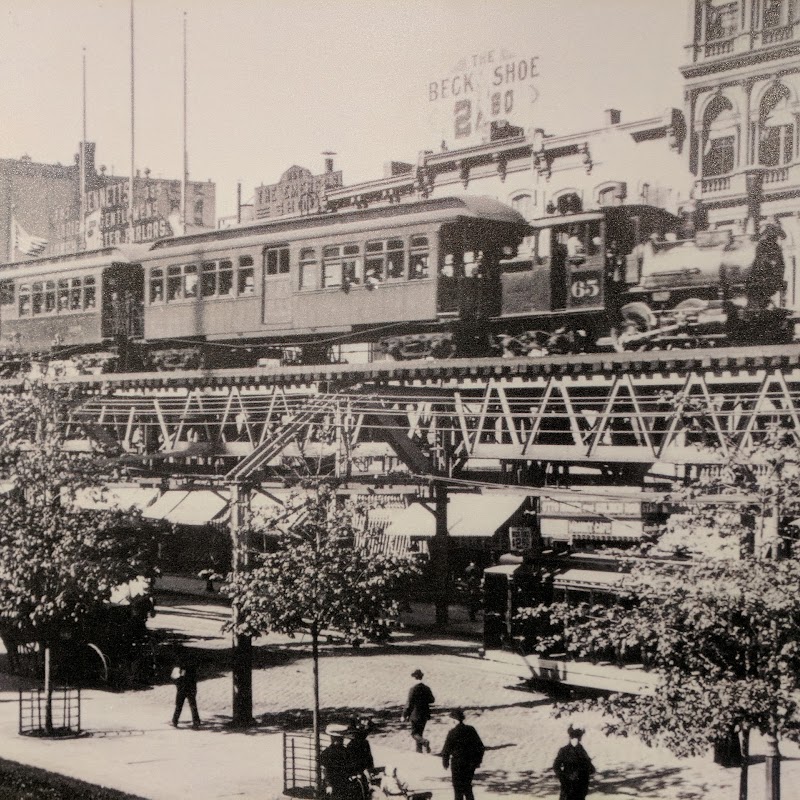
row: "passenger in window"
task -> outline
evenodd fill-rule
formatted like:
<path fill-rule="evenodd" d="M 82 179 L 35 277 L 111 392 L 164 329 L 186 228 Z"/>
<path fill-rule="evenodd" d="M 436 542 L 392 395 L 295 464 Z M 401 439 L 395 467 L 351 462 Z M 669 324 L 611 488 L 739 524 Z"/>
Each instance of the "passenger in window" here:
<path fill-rule="evenodd" d="M 365 267 L 364 280 L 365 286 L 370 289 L 374 288 L 380 284 L 382 280 L 381 269 L 379 265 L 375 265 L 367 264 Z"/>
<path fill-rule="evenodd" d="M 161 283 L 152 285 L 151 298 L 151 303 L 158 303 L 163 302 L 163 287 Z"/>
<path fill-rule="evenodd" d="M 568 258 L 574 263 L 585 260 L 585 247 L 579 235 L 578 229 L 574 228 L 570 230 L 570 234 L 566 243 Z"/>

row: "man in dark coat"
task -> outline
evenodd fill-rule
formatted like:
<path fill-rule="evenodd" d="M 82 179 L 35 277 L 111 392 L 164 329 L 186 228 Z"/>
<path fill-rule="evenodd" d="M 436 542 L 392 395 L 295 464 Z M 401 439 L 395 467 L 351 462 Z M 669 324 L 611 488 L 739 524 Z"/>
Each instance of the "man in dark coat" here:
<path fill-rule="evenodd" d="M 197 669 L 193 659 L 186 656 L 181 656 L 173 672 L 173 678 L 176 684 L 176 695 L 175 708 L 172 720 L 172 725 L 177 727 L 180 715 L 185 701 L 188 701 L 192 717 L 192 727 L 196 729 L 200 727 L 200 719 L 196 702 L 197 690 Z"/>
<path fill-rule="evenodd" d="M 590 777 L 595 772 L 595 768 L 591 760 L 581 743 L 584 730 L 570 726 L 568 732 L 570 742 L 559 750 L 553 765 L 561 786 L 560 800 L 585 800 L 588 792 Z"/>
<path fill-rule="evenodd" d="M 455 800 L 474 800 L 472 788 L 472 782 L 475 770 L 481 764 L 485 748 L 475 728 L 464 723 L 465 716 L 461 709 L 455 709 L 450 716 L 457 720 L 457 724 L 448 732 L 442 752 L 442 761 L 445 769 L 450 768 Z"/>
<path fill-rule="evenodd" d="M 785 233 L 777 224 L 769 223 L 765 227 L 760 236 L 755 252 L 753 264 L 747 278 L 745 289 L 748 300 L 748 308 L 752 310 L 763 310 L 768 306 L 772 296 L 784 288 L 784 270 L 785 266 L 782 250 L 778 240 L 785 237 Z"/>
<path fill-rule="evenodd" d="M 411 734 L 416 743 L 416 751 L 420 753 L 424 752 L 431 753 L 429 740 L 424 738 L 424 729 L 431 716 L 430 707 L 435 701 L 434 695 L 428 686 L 422 682 L 423 674 L 421 670 L 417 669 L 411 675 L 418 682 L 410 689 L 407 702 L 402 719 L 409 719 L 411 726 Z"/>
<path fill-rule="evenodd" d="M 330 745 L 320 753 L 320 762 L 324 784 L 329 791 L 331 800 L 350 800 L 353 785 L 350 780 L 353 773 L 350 756 L 344 744 L 344 736 L 349 730 L 346 725 L 338 724 L 329 724 L 326 729 L 326 733 L 330 736 Z"/>

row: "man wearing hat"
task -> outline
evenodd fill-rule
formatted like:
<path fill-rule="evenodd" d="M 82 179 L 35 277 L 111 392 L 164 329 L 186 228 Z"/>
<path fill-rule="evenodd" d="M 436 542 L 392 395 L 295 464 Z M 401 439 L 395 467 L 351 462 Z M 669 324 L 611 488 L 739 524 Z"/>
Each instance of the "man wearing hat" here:
<path fill-rule="evenodd" d="M 431 716 L 430 707 L 435 701 L 434 695 L 429 687 L 422 682 L 423 674 L 422 670 L 416 669 L 411 675 L 416 681 L 409 692 L 407 703 L 401 719 L 410 721 L 412 738 L 415 740 L 417 753 L 431 752 L 429 741 L 424 738 L 424 729 Z"/>
<path fill-rule="evenodd" d="M 338 724 L 329 724 L 325 731 L 331 739 L 331 743 L 320 755 L 320 764 L 322 768 L 322 776 L 324 785 L 329 791 L 331 800 L 347 800 L 350 796 L 350 777 L 353 771 L 351 768 L 349 755 L 344 745 L 344 736 L 349 730 L 348 725 Z"/>
<path fill-rule="evenodd" d="M 445 769 L 450 768 L 455 800 L 474 800 L 472 785 L 473 776 L 476 769 L 481 764 L 485 748 L 475 728 L 469 725 L 464 724 L 465 715 L 461 709 L 456 709 L 449 715 L 458 722 L 448 733 L 442 752 L 442 761 Z"/>
<path fill-rule="evenodd" d="M 773 295 L 784 288 L 784 271 L 785 267 L 782 249 L 777 240 L 785 238 L 785 234 L 777 222 L 768 222 L 763 226 L 755 251 L 753 263 L 746 279 L 745 290 L 747 296 L 749 309 L 758 311 L 767 308 Z"/>
<path fill-rule="evenodd" d="M 584 733 L 584 729 L 570 725 L 568 729 L 569 743 L 559 750 L 553 765 L 555 771 L 561 785 L 560 800 L 585 800 L 588 792 L 590 777 L 595 772 L 595 768 L 591 760 L 581 743 Z"/>

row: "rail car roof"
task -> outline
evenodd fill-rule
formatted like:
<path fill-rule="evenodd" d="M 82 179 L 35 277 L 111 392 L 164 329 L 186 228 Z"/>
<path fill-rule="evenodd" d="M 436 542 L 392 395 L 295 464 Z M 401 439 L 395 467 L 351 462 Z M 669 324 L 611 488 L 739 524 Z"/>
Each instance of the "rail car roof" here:
<path fill-rule="evenodd" d="M 114 264 L 134 264 L 140 262 L 143 254 L 150 248 L 151 244 L 138 244 L 131 246 L 118 246 L 83 252 L 48 257 L 0 265 L 0 281 L 21 277 L 35 277 L 39 275 L 82 270 L 89 270 Z"/>
<path fill-rule="evenodd" d="M 491 197 L 466 195 L 438 198 L 375 208 L 295 217 L 287 219 L 254 222 L 234 228 L 197 233 L 179 237 L 171 237 L 158 240 L 151 246 L 151 257 L 157 257 L 162 251 L 232 241 L 242 246 L 272 236 L 285 238 L 294 231 L 303 230 L 308 236 L 321 235 L 328 229 L 339 226 L 350 232 L 379 228 L 384 221 L 394 220 L 411 225 L 426 222 L 444 221 L 464 217 L 489 220 L 523 226 L 527 225 L 526 220 L 515 210 Z"/>

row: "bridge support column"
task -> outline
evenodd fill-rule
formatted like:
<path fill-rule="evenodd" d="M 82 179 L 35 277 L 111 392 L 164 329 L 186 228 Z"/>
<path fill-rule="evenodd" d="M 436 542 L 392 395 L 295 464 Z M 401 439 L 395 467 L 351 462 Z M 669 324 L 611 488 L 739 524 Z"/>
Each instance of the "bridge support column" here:
<path fill-rule="evenodd" d="M 435 620 L 437 625 L 446 625 L 449 620 L 449 540 L 447 519 L 448 487 L 443 483 L 434 483 L 435 512 L 436 530 L 432 544 L 432 566 L 436 585 L 435 604 Z"/>
<path fill-rule="evenodd" d="M 241 728 L 253 725 L 252 700 L 252 641 L 250 636 L 239 635 L 234 631 L 232 638 L 232 726 Z M 230 531 L 232 539 L 232 565 L 234 573 L 247 566 L 248 555 L 247 542 L 242 542 L 241 530 L 242 522 L 242 511 L 247 506 L 248 491 L 233 483 L 230 488 L 231 496 Z M 238 621 L 238 604 L 234 601 L 232 611 L 234 626 Z"/>

